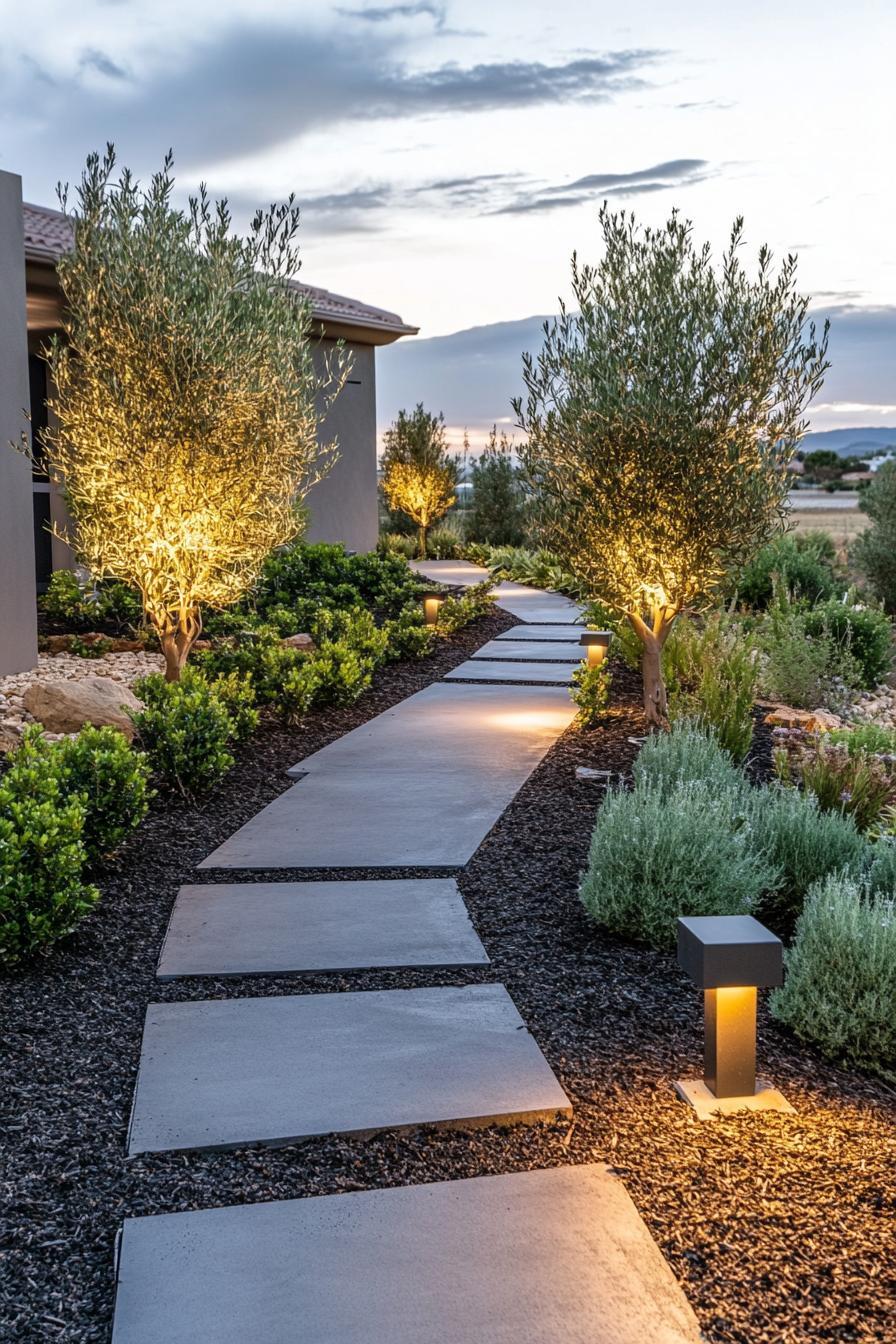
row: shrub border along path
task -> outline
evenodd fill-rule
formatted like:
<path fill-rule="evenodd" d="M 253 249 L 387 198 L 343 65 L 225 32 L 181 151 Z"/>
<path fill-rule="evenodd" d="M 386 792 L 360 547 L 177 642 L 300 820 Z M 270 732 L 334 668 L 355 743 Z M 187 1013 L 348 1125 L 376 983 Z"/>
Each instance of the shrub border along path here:
<path fill-rule="evenodd" d="M 637 678 L 617 669 L 614 713 L 591 735 L 569 731 L 534 773 L 459 879 L 469 911 L 493 961 L 488 970 L 402 972 L 158 983 L 152 973 L 175 892 L 210 848 L 286 786 L 285 767 L 437 677 L 512 622 L 497 612 L 458 635 L 427 662 L 385 670 L 370 693 L 352 708 L 314 716 L 299 733 L 268 723 L 204 806 L 159 806 L 99 883 L 105 900 L 76 936 L 35 969 L 5 984 L 6 1103 L 10 1108 L 0 1335 L 22 1341 L 106 1341 L 113 1302 L 112 1232 L 125 1216 L 390 1186 L 601 1160 L 613 1163 L 687 1293 L 709 1341 L 887 1341 L 896 1311 L 896 1092 L 878 1081 L 831 1067 L 762 1016 L 759 1061 L 797 1108 L 797 1116 L 741 1116 L 701 1125 L 671 1093 L 671 1080 L 700 1068 L 700 1002 L 670 957 L 609 938 L 587 921 L 576 891 L 603 785 L 573 779 L 578 763 L 627 773 L 636 750 L 627 739 L 641 731 Z M 368 1141 L 332 1137 L 281 1150 L 164 1155 L 124 1162 L 124 1143 L 145 1004 L 150 1001 L 478 983 L 502 980 L 576 1107 L 573 1125 L 378 1136 Z M 254 871 L 253 882 L 315 876 Z"/>

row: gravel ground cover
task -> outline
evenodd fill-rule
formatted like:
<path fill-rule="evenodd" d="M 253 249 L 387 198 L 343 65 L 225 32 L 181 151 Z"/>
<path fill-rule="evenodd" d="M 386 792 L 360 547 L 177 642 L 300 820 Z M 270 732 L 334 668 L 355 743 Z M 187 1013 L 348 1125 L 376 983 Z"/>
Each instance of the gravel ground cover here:
<path fill-rule="evenodd" d="M 290 783 L 282 772 L 296 760 L 428 682 L 513 622 L 498 612 L 465 631 L 427 663 L 388 670 L 359 705 L 311 720 L 300 735 L 269 724 L 204 807 L 160 806 L 100 882 L 105 900 L 96 915 L 40 968 L 3 984 L 7 1124 L 0 1338 L 21 1341 L 106 1341 L 112 1317 L 114 1231 L 125 1216 L 456 1178 L 601 1159 L 616 1168 L 694 1306 L 708 1340 L 786 1344 L 790 1341 L 893 1340 L 896 1304 L 896 1090 L 862 1075 L 834 1069 L 762 1016 L 759 1064 L 797 1107 L 797 1116 L 753 1115 L 700 1124 L 670 1090 L 673 1078 L 699 1075 L 702 1038 L 700 999 L 669 956 L 626 944 L 594 929 L 579 906 L 576 889 L 604 782 L 576 782 L 575 767 L 583 764 L 626 777 L 637 749 L 628 739 L 643 732 L 635 677 L 618 671 L 612 715 L 589 735 L 571 729 L 544 760 L 458 880 L 493 964 L 488 970 L 369 973 L 157 984 L 153 971 L 173 898 L 205 853 Z M 293 1148 L 124 1159 L 125 1138 L 145 1004 L 150 1001 L 493 981 L 503 981 L 577 1108 L 572 1124 L 313 1140 Z M 314 874 L 202 872 L 202 881 L 285 880 Z M 753 770 L 766 773 L 769 743 L 763 733 Z"/>

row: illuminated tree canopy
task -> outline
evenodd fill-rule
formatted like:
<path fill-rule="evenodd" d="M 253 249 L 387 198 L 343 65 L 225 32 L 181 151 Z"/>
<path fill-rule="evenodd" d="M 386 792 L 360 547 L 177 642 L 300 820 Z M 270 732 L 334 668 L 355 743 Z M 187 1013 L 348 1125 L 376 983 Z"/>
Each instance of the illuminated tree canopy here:
<path fill-rule="evenodd" d="M 719 269 L 714 268 L 709 247 L 695 247 L 690 223 L 674 214 L 662 229 L 639 229 L 631 213 L 612 214 L 605 204 L 599 215 L 605 252 L 597 267 L 572 262 L 574 304 L 545 326 L 544 347 L 536 358 L 524 355 L 525 396 L 514 407 L 529 441 L 520 453 L 535 494 L 543 539 L 577 575 L 587 592 L 627 618 L 642 642 L 645 713 L 654 726 L 666 722 L 666 697 L 662 674 L 662 648 L 678 613 L 708 603 L 724 580 L 760 547 L 783 518 L 788 484 L 784 469 L 806 429 L 805 412 L 827 369 L 827 326 L 819 339 L 807 318 L 807 300 L 795 290 L 796 257 L 788 256 L 775 275 L 769 249 L 759 249 L 757 275 L 749 277 L 740 262 L 744 225 L 737 219 Z"/>
<path fill-rule="evenodd" d="M 422 404 L 418 404 L 412 415 L 400 410 L 397 420 L 384 435 L 383 472 L 383 492 L 390 507 L 407 515 L 418 527 L 418 546 L 420 557 L 425 559 L 427 530 L 446 514 L 456 501 L 455 489 L 458 477 L 457 463 L 447 448 L 443 418 L 426 412 Z"/>
<path fill-rule="evenodd" d="M 77 193 L 74 249 L 58 263 L 66 307 L 62 338 L 55 337 L 46 353 L 55 385 L 47 444 L 51 471 L 64 485 L 75 529 L 68 541 L 94 576 L 119 578 L 139 588 L 147 617 L 159 633 L 169 680 L 177 679 L 202 625 L 202 606 L 223 607 L 235 602 L 255 580 L 265 556 L 300 529 L 300 500 L 333 463 L 336 445 L 317 446 L 318 416 L 340 390 L 347 371 L 341 351 L 321 377 L 312 366 L 309 304 L 289 282 L 298 271 L 298 211 L 292 202 L 257 214 L 246 238 L 234 235 L 226 201 L 211 204 L 203 188 L 184 213 L 172 207 L 172 156 L 144 191 L 126 169 L 112 182 L 116 159 L 111 145 L 104 157 L 90 156 Z"/>

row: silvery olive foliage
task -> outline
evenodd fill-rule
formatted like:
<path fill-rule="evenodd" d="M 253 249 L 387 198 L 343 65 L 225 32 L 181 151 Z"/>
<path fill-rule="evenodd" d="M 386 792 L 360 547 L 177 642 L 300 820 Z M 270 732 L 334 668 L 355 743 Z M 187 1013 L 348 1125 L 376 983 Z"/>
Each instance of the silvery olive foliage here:
<path fill-rule="evenodd" d="M 631 213 L 612 213 L 605 204 L 599 215 L 604 254 L 596 266 L 572 261 L 573 303 L 545 325 L 542 351 L 522 359 L 526 396 L 514 402 L 518 420 L 528 439 L 520 454 L 537 501 L 542 540 L 581 581 L 586 593 L 625 615 L 642 641 L 646 713 L 653 724 L 665 723 L 666 699 L 661 666 L 662 646 L 678 613 L 708 603 L 730 573 L 746 562 L 781 523 L 787 492 L 785 468 L 806 429 L 805 410 L 821 386 L 827 366 L 827 325 L 820 336 L 808 318 L 808 301 L 796 288 L 796 257 L 788 256 L 776 271 L 770 249 L 760 248 L 755 274 L 742 265 L 743 221 L 736 220 L 719 266 L 714 265 L 710 247 L 696 245 L 691 224 L 674 212 L 663 228 L 640 228 Z"/>

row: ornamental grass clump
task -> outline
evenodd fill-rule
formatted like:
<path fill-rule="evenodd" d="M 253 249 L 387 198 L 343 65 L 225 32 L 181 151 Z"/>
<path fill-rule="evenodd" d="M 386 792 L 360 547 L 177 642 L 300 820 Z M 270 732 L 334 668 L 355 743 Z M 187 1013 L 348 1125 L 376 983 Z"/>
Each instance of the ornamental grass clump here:
<path fill-rule="evenodd" d="M 594 919 L 612 931 L 661 948 L 671 948 L 675 942 L 677 918 L 683 915 L 728 915 L 753 913 L 764 890 L 775 881 L 775 874 L 753 837 L 742 788 L 724 788 L 699 780 L 684 781 L 671 790 L 645 777 L 632 792 L 612 791 L 599 811 L 591 844 L 588 866 L 580 887 L 581 900 Z"/>
<path fill-rule="evenodd" d="M 832 874 L 813 886 L 797 926 L 794 944 L 786 956 L 786 983 L 771 996 L 771 1013 L 801 1038 L 818 1046 L 824 1054 L 843 1063 L 869 1069 L 896 1083 L 896 902 L 893 895 L 874 894 L 855 874 Z"/>

